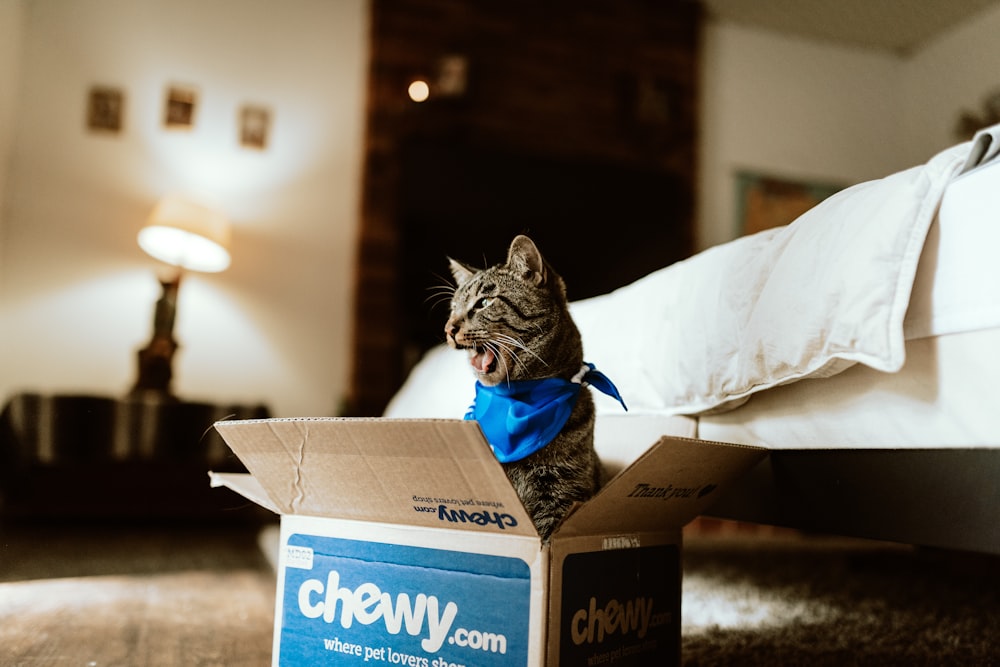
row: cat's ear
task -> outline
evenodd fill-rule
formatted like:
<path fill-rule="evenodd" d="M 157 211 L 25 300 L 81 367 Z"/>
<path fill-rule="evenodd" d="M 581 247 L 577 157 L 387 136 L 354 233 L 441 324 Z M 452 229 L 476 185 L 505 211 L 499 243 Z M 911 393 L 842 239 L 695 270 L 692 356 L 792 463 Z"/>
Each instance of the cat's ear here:
<path fill-rule="evenodd" d="M 521 278 L 539 287 L 545 284 L 547 277 L 547 267 L 539 251 L 532 240 L 526 236 L 520 235 L 513 239 L 508 252 L 507 265 Z"/>
<path fill-rule="evenodd" d="M 449 264 L 451 272 L 458 286 L 460 286 L 469 280 L 476 272 L 476 271 L 468 267 L 453 259 L 449 258 Z"/>

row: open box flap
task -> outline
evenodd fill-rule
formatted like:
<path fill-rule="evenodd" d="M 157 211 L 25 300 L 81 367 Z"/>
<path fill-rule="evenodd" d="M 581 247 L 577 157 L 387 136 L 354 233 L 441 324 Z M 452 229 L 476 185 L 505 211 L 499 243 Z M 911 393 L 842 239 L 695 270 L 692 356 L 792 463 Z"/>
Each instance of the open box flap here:
<path fill-rule="evenodd" d="M 224 421 L 215 424 L 216 429 L 254 477 L 274 508 L 283 513 L 493 532 L 499 528 L 515 534 L 536 535 L 534 527 L 476 422 L 458 420 L 368 419 L 321 418 Z"/>
<path fill-rule="evenodd" d="M 209 473 L 211 487 L 215 488 L 222 487 L 229 488 L 242 496 L 258 505 L 275 513 L 281 514 L 281 510 L 271 501 L 266 492 L 257 480 L 252 475 L 244 473 L 223 473 L 211 471 Z"/>
<path fill-rule="evenodd" d="M 705 511 L 719 495 L 718 491 L 748 470 L 767 455 L 768 449 L 704 441 L 665 435 L 632 464 L 607 483 L 593 499 L 577 508 L 559 527 L 555 537 L 655 531 L 670 527 L 681 527 Z"/>

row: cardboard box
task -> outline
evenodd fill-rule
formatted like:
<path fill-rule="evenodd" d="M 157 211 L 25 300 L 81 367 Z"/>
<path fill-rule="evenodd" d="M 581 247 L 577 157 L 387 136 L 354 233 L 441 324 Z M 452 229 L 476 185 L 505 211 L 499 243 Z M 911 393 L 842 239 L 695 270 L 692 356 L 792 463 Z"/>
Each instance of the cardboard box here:
<path fill-rule="evenodd" d="M 765 450 L 650 434 L 671 429 L 670 420 L 627 418 L 603 423 L 599 433 L 605 451 L 646 450 L 588 502 L 577 506 L 544 545 L 475 422 L 456 420 L 311 419 L 218 422 L 216 428 L 251 474 L 212 473 L 213 485 L 225 485 L 282 515 L 273 658 L 274 665 L 411 665 L 424 667 L 514 665 L 665 665 L 679 662 L 681 527 L 704 510 L 724 486 L 765 456 Z M 653 446 L 635 446 L 640 437 Z"/>

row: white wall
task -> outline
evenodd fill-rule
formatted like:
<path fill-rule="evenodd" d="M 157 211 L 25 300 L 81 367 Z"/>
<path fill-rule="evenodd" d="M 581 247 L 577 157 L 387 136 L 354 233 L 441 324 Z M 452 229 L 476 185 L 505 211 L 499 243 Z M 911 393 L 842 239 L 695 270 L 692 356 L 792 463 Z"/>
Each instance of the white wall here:
<path fill-rule="evenodd" d="M 268 402 L 276 416 L 334 414 L 348 386 L 355 243 L 359 208 L 367 58 L 368 0 L 211 0 L 24 0 L 19 102 L 0 246 L 0 396 L 27 390 L 125 394 L 135 377 L 135 353 L 149 339 L 159 266 L 138 248 L 135 235 L 159 196 L 178 191 L 224 211 L 234 223 L 233 265 L 221 274 L 189 274 L 182 285 L 176 332 L 182 346 L 175 361 L 176 392 L 191 400 Z M 120 85 L 126 93 L 125 129 L 115 137 L 90 133 L 84 128 L 86 93 L 92 84 Z M 165 88 L 171 83 L 194 85 L 201 91 L 196 123 L 191 132 L 166 131 L 161 122 Z M 263 153 L 238 146 L 236 113 L 243 103 L 265 104 L 274 110 L 271 144 Z"/>
<path fill-rule="evenodd" d="M 15 114 L 17 106 L 21 64 L 21 35 L 24 23 L 24 0 L 0 0 L 0 258 L 2 258 L 3 234 L 2 218 L 5 207 L 5 197 L 8 168 L 15 129 Z"/>
<path fill-rule="evenodd" d="M 982 113 L 984 98 L 988 93 L 1000 93 L 1000 3 L 929 43 L 907 60 L 903 75 L 903 93 L 904 107 L 901 114 L 905 132 L 903 150 L 905 162 L 920 163 L 929 155 L 955 143 L 955 130 L 961 110 Z"/>
<path fill-rule="evenodd" d="M 697 232 L 696 241 L 699 250 L 732 239 L 736 234 L 735 173 L 743 168 L 790 178 L 849 184 L 877 178 L 924 162 L 939 151 L 960 141 L 954 131 L 962 109 L 980 110 L 984 95 L 1000 87 L 1000 5 L 973 17 L 907 56 L 804 40 L 727 23 L 709 22 L 703 31 L 702 98 Z"/>
<path fill-rule="evenodd" d="M 894 124 L 902 64 L 897 57 L 876 51 L 857 50 L 831 44 L 814 42 L 730 24 L 708 23 L 703 33 L 701 123 L 699 178 L 700 185 L 696 245 L 701 249 L 733 239 L 736 234 L 735 174 L 742 169 L 791 178 L 849 184 L 883 175 L 900 166 L 900 132 Z"/>

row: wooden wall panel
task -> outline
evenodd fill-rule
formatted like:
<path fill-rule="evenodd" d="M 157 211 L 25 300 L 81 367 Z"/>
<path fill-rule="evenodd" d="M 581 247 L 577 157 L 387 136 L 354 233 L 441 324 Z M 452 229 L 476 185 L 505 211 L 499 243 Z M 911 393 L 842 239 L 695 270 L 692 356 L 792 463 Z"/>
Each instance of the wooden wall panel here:
<path fill-rule="evenodd" d="M 585 164 L 646 174 L 663 174 L 664 182 L 684 193 L 671 228 L 673 260 L 691 252 L 695 159 L 699 6 L 692 1 L 620 0 L 510 0 L 500 3 L 459 0 L 373 0 L 362 221 L 358 252 L 353 373 L 349 412 L 356 415 L 378 415 L 401 383 L 418 350 L 406 344 L 406 310 L 400 302 L 401 259 L 406 255 L 401 224 L 408 212 L 400 210 L 403 147 L 427 144 L 485 160 L 499 153 L 567 165 Z M 441 97 L 433 89 L 443 56 L 461 55 L 467 63 L 467 88 L 462 96 Z M 410 80 L 423 77 L 433 84 L 430 100 L 414 104 L 405 93 Z"/>

